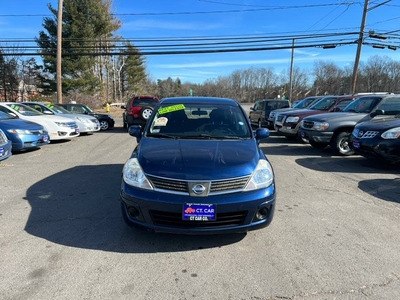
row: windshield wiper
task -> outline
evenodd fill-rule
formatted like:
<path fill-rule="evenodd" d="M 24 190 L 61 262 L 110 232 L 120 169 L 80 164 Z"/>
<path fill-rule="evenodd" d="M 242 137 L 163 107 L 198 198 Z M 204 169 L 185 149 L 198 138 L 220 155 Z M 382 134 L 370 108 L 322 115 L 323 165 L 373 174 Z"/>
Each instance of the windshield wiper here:
<path fill-rule="evenodd" d="M 181 138 L 179 136 L 175 136 L 164 134 L 156 134 L 152 133 L 154 134 L 149 134 L 148 137 L 166 138 L 173 139 L 177 139 Z"/>

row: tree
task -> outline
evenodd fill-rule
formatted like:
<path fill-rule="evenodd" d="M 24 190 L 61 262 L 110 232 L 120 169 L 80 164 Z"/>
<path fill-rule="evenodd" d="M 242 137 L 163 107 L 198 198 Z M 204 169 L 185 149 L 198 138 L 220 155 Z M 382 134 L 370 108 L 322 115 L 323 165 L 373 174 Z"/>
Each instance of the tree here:
<path fill-rule="evenodd" d="M 63 51 L 62 64 L 63 89 L 67 92 L 77 90 L 82 92 L 91 93 L 101 90 L 102 86 L 102 72 L 105 68 L 102 64 L 103 60 L 101 56 L 96 57 L 92 55 L 95 52 L 105 53 L 114 45 L 109 41 L 113 34 L 120 26 L 120 22 L 111 13 L 112 0 L 63 0 L 63 36 L 62 47 Z M 57 10 L 49 4 L 48 7 L 54 17 L 44 17 L 43 26 L 46 31 L 40 31 L 39 36 L 36 40 L 43 58 L 44 66 L 44 71 L 50 73 L 55 79 L 56 71 L 57 20 Z"/>

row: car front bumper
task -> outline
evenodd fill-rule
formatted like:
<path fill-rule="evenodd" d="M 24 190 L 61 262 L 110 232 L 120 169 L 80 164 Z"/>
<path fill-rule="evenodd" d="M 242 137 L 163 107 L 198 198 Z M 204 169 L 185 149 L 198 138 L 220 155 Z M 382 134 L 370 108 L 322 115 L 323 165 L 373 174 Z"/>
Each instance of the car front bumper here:
<path fill-rule="evenodd" d="M 205 234 L 238 233 L 262 228 L 268 226 L 273 218 L 275 206 L 276 193 L 274 184 L 265 189 L 248 192 L 242 192 L 204 197 L 193 197 L 186 195 L 174 194 L 156 191 L 141 190 L 130 186 L 122 181 L 120 195 L 122 203 L 122 212 L 127 219 L 136 226 L 157 232 L 185 234 Z M 184 203 L 200 203 L 213 204 L 216 208 L 216 221 L 187 221 L 182 219 Z M 262 207 L 266 213 L 264 219 L 257 219 L 256 214 Z M 132 210 L 132 216 L 127 212 Z"/>
<path fill-rule="evenodd" d="M 15 151 L 20 151 L 38 148 L 42 146 L 46 145 L 50 143 L 50 140 L 48 135 L 39 135 L 41 136 L 33 135 L 22 135 L 24 136 L 19 136 L 14 138 L 10 138 L 11 141 L 12 139 L 12 150 Z"/>
<path fill-rule="evenodd" d="M 332 138 L 333 134 L 333 132 L 325 132 L 312 130 L 300 129 L 298 131 L 300 137 L 303 139 L 311 140 L 312 141 L 319 144 L 329 144 Z"/>
<path fill-rule="evenodd" d="M 400 163 L 400 139 L 393 140 L 371 139 L 357 139 L 352 136 L 350 138 L 350 146 L 356 153 L 369 159 L 384 161 L 395 163 Z"/>

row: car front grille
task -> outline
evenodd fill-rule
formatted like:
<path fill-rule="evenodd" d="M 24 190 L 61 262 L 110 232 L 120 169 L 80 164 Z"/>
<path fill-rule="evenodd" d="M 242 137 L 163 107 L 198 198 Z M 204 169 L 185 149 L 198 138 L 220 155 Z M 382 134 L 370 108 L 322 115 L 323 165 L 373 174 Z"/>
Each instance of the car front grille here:
<path fill-rule="evenodd" d="M 223 180 L 211 181 L 210 190 L 209 195 L 213 195 L 227 193 L 231 193 L 243 190 L 251 176 L 245 176 L 243 177 L 235 178 Z M 189 194 L 189 188 L 188 181 L 171 179 L 146 175 L 147 177 L 152 183 L 156 189 L 163 190 L 167 192 L 171 192 Z M 200 180 L 199 180 L 199 182 L 205 182 Z"/>
<path fill-rule="evenodd" d="M 278 123 L 283 123 L 285 119 L 285 116 L 283 115 L 277 115 L 276 118 L 275 122 Z"/>
<path fill-rule="evenodd" d="M 356 129 L 353 130 L 352 134 L 354 137 L 362 139 L 373 138 L 380 133 L 378 132 L 380 131 L 367 131 L 365 132 L 356 128 Z"/>
<path fill-rule="evenodd" d="M 302 125 L 302 127 L 306 129 L 310 129 L 313 128 L 314 124 L 314 122 L 312 121 L 303 120 Z"/>
<path fill-rule="evenodd" d="M 161 226 L 173 227 L 182 228 L 220 228 L 225 227 L 238 226 L 243 225 L 245 219 L 247 215 L 247 211 L 243 211 L 226 213 L 217 213 L 215 221 L 187 221 L 182 219 L 182 213 L 177 213 L 161 211 L 151 210 L 150 213 L 154 225 Z"/>

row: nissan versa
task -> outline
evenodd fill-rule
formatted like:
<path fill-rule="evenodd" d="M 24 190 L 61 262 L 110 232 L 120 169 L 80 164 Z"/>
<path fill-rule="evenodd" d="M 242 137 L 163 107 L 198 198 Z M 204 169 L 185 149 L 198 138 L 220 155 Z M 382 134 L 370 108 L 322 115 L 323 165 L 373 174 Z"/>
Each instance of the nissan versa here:
<path fill-rule="evenodd" d="M 265 227 L 271 223 L 274 214 L 276 191 L 273 168 L 259 146 L 260 140 L 269 137 L 269 129 L 258 128 L 254 133 L 245 111 L 237 101 L 231 99 L 204 97 L 177 97 L 163 99 L 158 103 L 143 130 L 140 125 L 134 125 L 129 128 L 129 135 L 136 137 L 137 145 L 131 156 L 124 165 L 120 192 L 122 213 L 125 222 L 130 226 L 147 229 L 151 231 L 188 234 L 204 234 L 244 232 Z"/>

